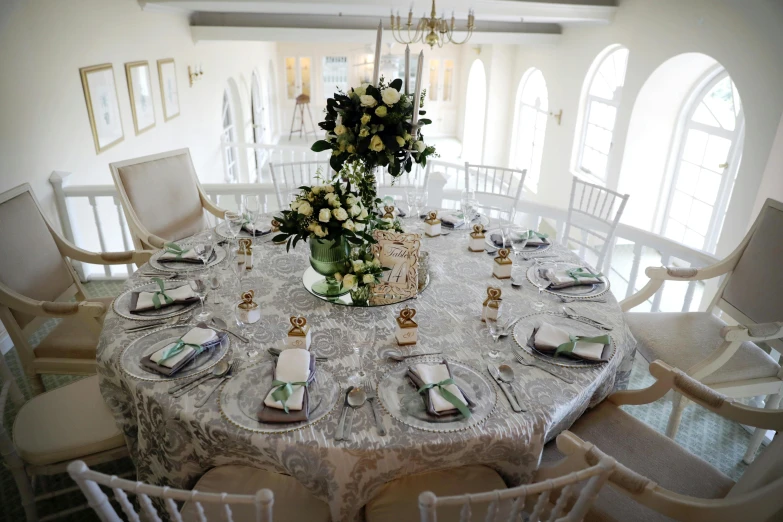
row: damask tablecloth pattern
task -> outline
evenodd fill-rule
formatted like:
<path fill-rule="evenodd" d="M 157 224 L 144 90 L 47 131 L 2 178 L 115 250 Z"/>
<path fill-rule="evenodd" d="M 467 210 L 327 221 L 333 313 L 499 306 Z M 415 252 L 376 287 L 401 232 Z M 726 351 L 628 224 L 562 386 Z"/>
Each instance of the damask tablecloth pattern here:
<path fill-rule="evenodd" d="M 478 427 L 455 433 L 433 433 L 413 429 L 383 414 L 388 435 L 378 436 L 369 406 L 356 411 L 351 442 L 334 441 L 339 408 L 315 425 L 284 434 L 259 434 L 231 425 L 220 416 L 217 391 L 201 409 L 194 406 L 210 387 L 202 386 L 198 391 L 175 399 L 166 392 L 172 384 L 139 381 L 123 373 L 118 362 L 120 352 L 142 333 L 126 333 L 128 321 L 108 312 L 98 348 L 98 368 L 101 390 L 126 438 L 140 480 L 173 487 L 191 488 L 202 474 L 216 465 L 240 464 L 292 475 L 314 494 L 329 503 L 334 521 L 351 521 L 360 517 L 361 508 L 388 481 L 409 474 L 470 464 L 485 464 L 497 470 L 511 486 L 531 480 L 545 442 L 573 423 L 588 407 L 602 400 L 613 390 L 626 386 L 636 345 L 615 299 L 607 294 L 607 303 L 575 304 L 583 313 L 611 325 L 619 353 L 607 364 L 585 369 L 557 369 L 575 380 L 571 386 L 541 371 L 513 363 L 526 413 L 514 413 L 499 390 L 496 412 Z M 394 339 L 395 315 L 402 305 L 372 308 L 354 308 L 330 304 L 309 294 L 300 281 L 309 263 L 306 243 L 287 254 L 285 247 L 267 243 L 256 245 L 256 268 L 242 286 L 254 288 L 263 310 L 263 320 L 246 330 L 251 346 L 232 341 L 232 348 L 243 353 L 253 345 L 262 358 L 269 358 L 265 348 L 282 345 L 292 315 L 303 314 L 313 328 L 312 350 L 330 359 L 324 363 L 345 388 L 347 379 L 357 366 L 357 359 L 348 343 L 347 330 L 377 325 L 377 343 L 364 362 L 377 382 L 393 365 L 379 355 L 397 346 Z M 416 308 L 420 342 L 414 349 L 421 351 L 443 351 L 446 357 L 461 360 L 486 373 L 484 355 L 491 342 L 480 321 L 481 305 L 489 285 L 502 287 L 504 304 L 511 305 L 518 316 L 533 312 L 529 304 L 538 291 L 527 282 L 517 289 L 492 277 L 492 256 L 468 252 L 466 236 L 456 231 L 448 236 L 423 239 L 422 249 L 430 252 L 430 286 L 410 305 Z M 207 302 L 223 319 L 233 319 L 233 303 L 239 300 L 236 279 L 231 270 L 216 269 L 222 281 L 219 306 Z M 504 362 L 512 361 L 512 337 L 499 341 Z M 561 260 L 578 261 L 573 254 L 555 245 Z M 138 285 L 142 279 L 137 273 L 126 283 L 126 288 Z M 543 295 L 550 307 L 562 305 L 552 296 Z M 524 278 L 522 271 L 530 262 L 521 261 L 518 275 Z"/>

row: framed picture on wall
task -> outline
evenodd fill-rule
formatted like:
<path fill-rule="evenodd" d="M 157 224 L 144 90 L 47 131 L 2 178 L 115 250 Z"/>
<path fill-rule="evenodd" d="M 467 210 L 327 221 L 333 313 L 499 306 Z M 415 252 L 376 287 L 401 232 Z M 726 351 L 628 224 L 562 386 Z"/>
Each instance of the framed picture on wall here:
<path fill-rule="evenodd" d="M 157 61 L 159 80 L 161 91 L 164 120 L 167 121 L 179 115 L 180 113 L 177 83 L 175 63 L 173 58 L 163 59 Z"/>
<path fill-rule="evenodd" d="M 138 135 L 147 130 L 155 126 L 155 117 L 153 105 L 149 63 L 145 61 L 125 63 L 126 76 L 128 87 L 135 132 Z"/>
<path fill-rule="evenodd" d="M 100 153 L 112 146 L 122 141 L 124 137 L 112 64 L 99 65 L 81 68 L 80 73 L 90 123 L 96 149 L 96 153 Z"/>

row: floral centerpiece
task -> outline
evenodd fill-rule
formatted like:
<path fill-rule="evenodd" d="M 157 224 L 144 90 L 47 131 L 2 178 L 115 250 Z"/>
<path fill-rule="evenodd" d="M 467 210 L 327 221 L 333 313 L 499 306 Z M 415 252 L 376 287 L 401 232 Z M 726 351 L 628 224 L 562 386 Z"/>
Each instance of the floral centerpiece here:
<path fill-rule="evenodd" d="M 352 249 L 349 260 L 351 264 L 347 265 L 346 273 L 337 273 L 333 276 L 341 283 L 343 289 L 350 291 L 353 304 L 357 305 L 366 306 L 371 296 L 373 285 L 380 283 L 384 271 L 391 270 L 388 268 L 382 267 L 380 261 L 374 257 L 369 246 L 369 242 L 363 245 Z"/>

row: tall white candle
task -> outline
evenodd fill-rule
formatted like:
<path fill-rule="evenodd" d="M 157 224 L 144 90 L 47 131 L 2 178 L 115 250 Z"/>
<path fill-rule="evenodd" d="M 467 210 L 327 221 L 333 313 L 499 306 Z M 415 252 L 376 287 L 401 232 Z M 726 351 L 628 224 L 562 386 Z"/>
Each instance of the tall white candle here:
<path fill-rule="evenodd" d="M 409 85 L 410 63 L 410 50 L 408 45 L 406 45 L 405 52 L 404 80 L 404 92 L 407 96 L 409 93 Z"/>
<path fill-rule="evenodd" d="M 418 58 L 417 71 L 414 99 L 414 107 L 412 119 L 412 128 L 411 132 L 414 138 L 417 136 L 416 127 L 418 121 L 421 92 L 421 86 L 424 60 L 423 51 L 421 51 Z"/>
<path fill-rule="evenodd" d="M 375 56 L 373 77 L 372 86 L 378 87 L 381 56 L 382 44 L 382 32 L 383 34 L 382 22 L 379 22 L 377 33 L 375 51 Z"/>

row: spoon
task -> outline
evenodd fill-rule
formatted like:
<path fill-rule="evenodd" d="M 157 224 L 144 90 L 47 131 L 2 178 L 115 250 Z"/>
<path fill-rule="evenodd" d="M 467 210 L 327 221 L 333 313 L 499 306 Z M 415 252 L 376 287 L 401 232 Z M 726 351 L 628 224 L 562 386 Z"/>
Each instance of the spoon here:
<path fill-rule="evenodd" d="M 523 408 L 515 391 L 513 385 L 515 378 L 514 372 L 512 368 L 506 364 L 503 364 L 498 367 L 498 376 L 501 381 L 508 384 L 514 398 L 517 404 L 518 411 L 524 412 L 528 411 L 524 408 Z"/>
<path fill-rule="evenodd" d="M 222 375 L 218 376 L 218 381 L 205 397 L 200 400 L 196 405 L 197 408 L 204 406 L 211 396 L 220 386 L 223 383 L 232 376 L 234 375 L 234 371 L 236 370 L 239 362 L 235 359 L 228 365 L 228 369 Z"/>
<path fill-rule="evenodd" d="M 222 318 L 216 317 L 212 317 L 212 323 L 217 329 L 228 333 L 234 336 L 241 341 L 245 343 L 249 343 L 249 340 L 245 337 L 232 331 L 228 329 L 226 322 Z"/>
<path fill-rule="evenodd" d="M 363 406 L 366 401 L 366 392 L 360 388 L 356 387 L 347 394 L 347 401 L 352 410 L 355 410 Z M 355 411 L 352 411 L 342 440 L 350 440 L 353 421 L 355 415 Z"/>
<path fill-rule="evenodd" d="M 348 396 L 354 388 L 353 386 L 349 386 L 345 394 L 345 398 L 338 423 L 337 429 L 335 435 L 335 441 L 344 440 L 343 436 L 344 432 L 345 419 L 347 414 L 348 406 Z"/>
<path fill-rule="evenodd" d="M 441 352 L 433 352 L 417 354 L 405 355 L 399 352 L 395 351 L 391 351 L 387 353 L 387 357 L 392 360 L 400 362 L 410 358 L 425 356 L 432 355 L 438 355 L 443 353 Z"/>
<path fill-rule="evenodd" d="M 221 377 L 227 373 L 230 365 L 225 360 L 221 360 L 213 367 L 211 371 L 204 375 L 199 376 L 181 385 L 173 387 L 169 390 L 169 394 L 175 395 L 173 397 L 178 397 L 187 393 L 205 381 L 211 378 Z"/>

